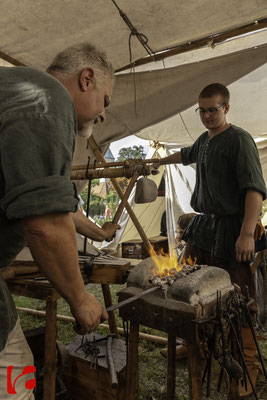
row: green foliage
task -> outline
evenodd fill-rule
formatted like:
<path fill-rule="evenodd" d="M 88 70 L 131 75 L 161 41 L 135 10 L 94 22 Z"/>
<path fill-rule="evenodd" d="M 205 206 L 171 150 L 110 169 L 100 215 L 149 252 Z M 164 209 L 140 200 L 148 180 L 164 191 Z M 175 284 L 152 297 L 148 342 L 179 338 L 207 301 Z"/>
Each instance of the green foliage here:
<path fill-rule="evenodd" d="M 105 210 L 105 205 L 102 198 L 99 196 L 91 192 L 90 197 L 90 201 L 89 214 L 91 217 L 98 216 L 104 214 Z M 87 209 L 87 200 L 88 190 L 88 186 L 86 186 L 86 188 L 82 191 L 80 195 L 83 201 L 84 201 L 83 208 L 86 213 Z M 98 182 L 96 184 L 91 186 L 97 186 L 95 185 L 99 184 L 99 180 L 95 180 Z M 93 184 L 94 180 L 92 183 Z"/>
<path fill-rule="evenodd" d="M 143 159 L 145 158 L 144 147 L 141 145 L 138 146 L 134 145 L 133 147 L 129 147 L 121 148 L 118 153 L 119 155 L 117 159 L 119 161 L 123 161 L 129 159 Z"/>
<path fill-rule="evenodd" d="M 96 199 L 92 199 L 90 202 L 89 213 L 90 217 L 93 217 L 103 215 L 105 212 L 105 205 L 103 204 L 103 200 L 101 197 L 97 196 L 96 195 Z"/>

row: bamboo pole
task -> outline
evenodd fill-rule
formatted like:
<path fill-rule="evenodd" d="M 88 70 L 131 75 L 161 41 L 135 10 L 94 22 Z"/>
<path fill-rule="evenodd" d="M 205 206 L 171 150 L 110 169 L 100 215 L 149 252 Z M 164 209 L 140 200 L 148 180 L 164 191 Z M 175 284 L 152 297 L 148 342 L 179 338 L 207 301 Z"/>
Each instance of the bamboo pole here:
<path fill-rule="evenodd" d="M 141 332 L 139 334 L 140 339 L 142 339 L 153 342 L 158 344 L 167 345 L 169 339 L 153 335 L 148 334 Z M 17 310 L 20 311 L 24 312 L 30 315 L 35 315 L 41 317 L 46 317 L 46 312 L 22 307 L 16 307 Z M 65 322 L 76 323 L 76 320 L 72 317 L 67 316 L 59 314 L 56 315 L 57 320 L 60 320 Z M 109 325 L 101 323 L 99 327 L 109 331 Z M 123 329 L 118 327 L 117 329 L 119 334 L 124 335 L 124 331 Z"/>
<path fill-rule="evenodd" d="M 156 254 L 142 227 L 133 211 L 128 202 L 126 202 L 125 206 L 143 242 L 146 249 L 149 253 L 154 255 L 155 256 L 157 255 Z M 101 162 L 105 163 L 105 159 L 103 155 L 97 146 L 97 145 L 95 141 L 91 135 L 89 138 L 89 143 L 96 156 Z M 116 180 L 117 179 L 111 178 L 111 181 L 121 200 L 123 200 L 123 194 L 121 189 L 119 185 Z"/>

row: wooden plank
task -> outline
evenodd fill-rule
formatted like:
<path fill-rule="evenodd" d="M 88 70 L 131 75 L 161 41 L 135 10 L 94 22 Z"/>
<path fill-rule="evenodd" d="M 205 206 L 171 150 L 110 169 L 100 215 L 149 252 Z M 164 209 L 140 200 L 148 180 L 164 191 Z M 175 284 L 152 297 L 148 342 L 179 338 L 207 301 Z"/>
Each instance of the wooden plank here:
<path fill-rule="evenodd" d="M 120 284 L 125 282 L 129 271 L 131 267 L 131 265 L 128 259 L 116 258 L 112 259 L 103 259 L 97 258 L 91 265 L 86 266 L 84 262 L 80 262 L 79 266 L 83 276 L 85 283 L 97 283 L 106 284 L 111 283 L 116 284 Z M 14 268 L 15 272 L 14 278 L 8 278 L 8 277 L 13 275 L 7 275 L 7 279 L 11 282 L 11 279 L 22 279 L 29 278 L 30 272 L 32 267 L 32 273 L 37 277 L 41 277 L 42 275 L 35 263 L 30 261 L 19 261 L 6 268 Z M 87 256 L 86 259 L 90 259 Z M 51 283 L 49 287 L 52 287 Z"/>
<path fill-rule="evenodd" d="M 60 296 L 52 286 L 49 287 L 38 285 L 38 282 L 27 280 L 20 280 L 16 281 L 6 281 L 7 285 L 9 289 L 12 294 L 22 296 L 39 299 L 44 300 L 54 301 L 61 297 Z"/>
<path fill-rule="evenodd" d="M 83 271 L 82 270 L 82 275 L 85 283 L 104 284 L 121 284 L 125 283 L 128 275 L 128 270 L 121 269 L 112 267 L 100 266 L 97 268 L 93 268 L 91 273 L 87 274 Z"/>

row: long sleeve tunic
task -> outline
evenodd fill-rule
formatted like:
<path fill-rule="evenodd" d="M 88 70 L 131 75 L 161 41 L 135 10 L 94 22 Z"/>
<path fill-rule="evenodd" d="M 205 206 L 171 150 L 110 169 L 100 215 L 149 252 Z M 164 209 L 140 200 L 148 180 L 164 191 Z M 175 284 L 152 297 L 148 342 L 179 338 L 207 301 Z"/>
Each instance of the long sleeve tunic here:
<path fill-rule="evenodd" d="M 198 138 L 194 144 L 181 150 L 183 165 L 196 163 L 196 183 L 191 202 L 192 208 L 199 213 L 189 224 L 183 238 L 192 242 L 199 248 L 209 251 L 213 251 L 214 256 L 224 260 L 229 267 L 235 267 L 235 244 L 240 232 L 245 210 L 245 197 L 248 189 L 260 192 L 265 200 L 266 196 L 266 188 L 262 173 L 259 157 L 255 142 L 249 133 L 238 127 L 231 125 L 227 130 L 211 138 L 206 131 Z M 216 222 L 216 230 L 214 233 L 214 218 Z"/>

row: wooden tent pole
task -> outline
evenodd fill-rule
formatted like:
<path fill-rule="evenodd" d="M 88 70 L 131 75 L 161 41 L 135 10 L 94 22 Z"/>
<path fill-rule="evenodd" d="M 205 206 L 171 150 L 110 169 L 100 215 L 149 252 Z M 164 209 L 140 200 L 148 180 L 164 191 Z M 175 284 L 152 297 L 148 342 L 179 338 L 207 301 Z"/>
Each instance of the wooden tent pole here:
<path fill-rule="evenodd" d="M 120 203 L 117 210 L 112 222 L 115 224 L 117 224 L 124 208 L 125 208 L 127 202 L 133 188 L 137 180 L 137 176 L 134 176 L 129 183 L 125 192 L 123 198 Z"/>
<path fill-rule="evenodd" d="M 92 164 L 89 165 L 89 169 L 106 168 L 112 167 L 116 167 L 121 166 L 119 167 L 124 167 L 126 163 L 132 164 L 131 163 L 131 161 L 136 161 L 130 159 L 126 161 L 108 162 L 105 163 L 105 164 L 101 162 L 100 163 Z M 152 159 L 138 159 L 138 164 L 152 164 L 158 162 L 159 160 L 158 158 L 154 158 Z M 77 166 L 72 166 L 72 171 L 83 170 L 87 170 L 87 165 L 75 165 Z"/>
<path fill-rule="evenodd" d="M 146 249 L 150 254 L 156 255 L 156 254 L 142 227 L 132 209 L 128 202 L 126 202 L 125 206 L 143 242 Z M 103 164 L 106 162 L 104 157 L 100 150 L 99 149 L 93 137 L 91 135 L 89 138 L 89 143 L 93 150 L 96 156 Z M 119 185 L 116 180 L 117 179 L 112 178 L 110 179 L 121 200 L 123 200 L 123 193 Z"/>
<path fill-rule="evenodd" d="M 138 176 L 133 176 L 126 190 L 117 210 L 112 222 L 117 225 L 119 219 L 126 204 L 133 188 Z M 108 284 L 102 284 L 102 289 L 106 307 L 107 308 L 112 305 L 112 299 L 109 286 Z M 114 311 L 108 313 L 108 320 L 111 332 L 116 334 L 116 337 L 118 337 L 118 329 L 116 324 L 116 320 Z"/>

